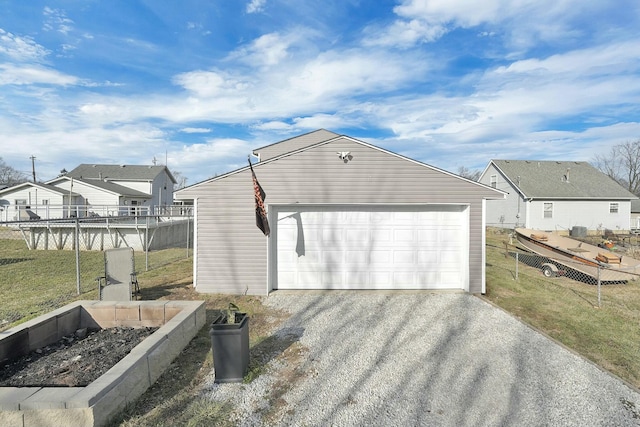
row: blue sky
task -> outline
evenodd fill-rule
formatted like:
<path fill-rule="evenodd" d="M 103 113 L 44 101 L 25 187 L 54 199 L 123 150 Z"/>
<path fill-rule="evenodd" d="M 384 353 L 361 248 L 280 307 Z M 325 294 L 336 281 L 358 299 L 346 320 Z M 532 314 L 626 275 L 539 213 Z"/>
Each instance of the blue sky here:
<path fill-rule="evenodd" d="M 33 155 L 39 180 L 47 180 L 82 163 L 151 164 L 154 159 L 186 177 L 188 185 L 245 165 L 252 149 L 320 128 L 348 135 L 455 173 L 460 166 L 482 170 L 490 159 L 591 160 L 597 154 L 606 154 L 614 144 L 640 139 L 640 4 L 635 0 L 368 0 L 202 0 L 0 1 L 0 157 L 11 166 L 30 174 Z"/>

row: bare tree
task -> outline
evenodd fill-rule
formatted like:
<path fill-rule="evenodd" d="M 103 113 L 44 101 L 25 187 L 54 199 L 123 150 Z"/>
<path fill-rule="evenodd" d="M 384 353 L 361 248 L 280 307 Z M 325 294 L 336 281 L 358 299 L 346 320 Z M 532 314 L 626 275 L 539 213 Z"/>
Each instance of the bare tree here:
<path fill-rule="evenodd" d="M 594 166 L 636 195 L 640 195 L 640 139 L 613 146 L 607 154 L 595 156 L 593 162 Z"/>
<path fill-rule="evenodd" d="M 473 181 L 477 181 L 480 177 L 482 172 L 479 170 L 471 170 L 467 168 L 464 166 L 460 166 L 458 169 L 457 174 L 462 177 L 466 178 Z"/>
<path fill-rule="evenodd" d="M 11 186 L 22 183 L 27 181 L 28 179 L 27 175 L 6 164 L 0 156 L 0 184 L 5 184 Z"/>
<path fill-rule="evenodd" d="M 176 180 L 176 184 L 174 186 L 174 190 L 177 190 L 185 187 L 188 179 L 182 175 L 183 174 L 179 171 L 173 171 L 172 174 Z"/>

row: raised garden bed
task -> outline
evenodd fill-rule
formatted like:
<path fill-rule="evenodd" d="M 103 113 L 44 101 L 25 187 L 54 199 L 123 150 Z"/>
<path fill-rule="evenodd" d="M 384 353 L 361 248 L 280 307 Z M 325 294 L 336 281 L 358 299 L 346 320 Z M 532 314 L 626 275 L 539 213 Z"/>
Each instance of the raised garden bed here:
<path fill-rule="evenodd" d="M 157 380 L 167 367 L 204 325 L 206 316 L 204 301 L 141 301 L 119 302 L 95 301 L 77 301 L 12 329 L 0 333 L 0 365 L 57 342 L 64 337 L 84 328 L 93 329 L 120 327 L 159 327 L 159 329 L 141 342 L 126 356 L 96 380 L 83 387 L 0 387 L 0 427 L 11 426 L 29 427 L 34 426 L 100 426 L 106 424 L 110 418 L 140 396 Z"/>

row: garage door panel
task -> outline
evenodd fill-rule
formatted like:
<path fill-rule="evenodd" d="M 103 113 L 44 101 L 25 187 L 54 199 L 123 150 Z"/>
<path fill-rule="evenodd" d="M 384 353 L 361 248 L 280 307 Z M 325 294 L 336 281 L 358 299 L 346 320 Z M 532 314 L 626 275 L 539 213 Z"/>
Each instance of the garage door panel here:
<path fill-rule="evenodd" d="M 331 226 L 327 226 L 327 229 L 323 230 L 321 230 L 322 242 L 325 243 L 340 242 L 344 240 L 344 235 L 340 232 L 339 232 L 334 229 L 328 228 Z"/>
<path fill-rule="evenodd" d="M 377 228 L 374 230 L 372 230 L 371 235 L 371 242 L 391 242 L 392 240 L 392 231 L 387 229 L 383 229 Z"/>
<path fill-rule="evenodd" d="M 392 258 L 392 254 L 388 251 L 384 250 L 373 250 L 369 252 L 371 264 L 371 267 L 375 268 L 377 266 L 384 266 L 390 262 Z"/>
<path fill-rule="evenodd" d="M 359 266 L 367 266 L 371 264 L 370 260 L 370 256 L 368 252 L 361 250 L 357 250 L 353 251 L 347 250 L 345 253 L 345 262 L 352 265 Z"/>
<path fill-rule="evenodd" d="M 326 250 L 321 252 L 321 262 L 327 266 L 340 265 L 343 263 L 343 252 L 340 250 Z"/>
<path fill-rule="evenodd" d="M 393 241 L 396 242 L 413 242 L 414 240 L 415 235 L 415 231 L 410 229 L 396 229 L 393 233 Z"/>
<path fill-rule="evenodd" d="M 353 228 L 346 230 L 346 239 L 351 247 L 355 245 L 368 245 L 370 240 L 370 230 L 366 229 Z"/>
<path fill-rule="evenodd" d="M 359 271 L 350 271 L 346 272 L 346 283 L 350 286 L 355 287 L 361 289 L 369 283 L 369 272 L 365 270 Z"/>
<path fill-rule="evenodd" d="M 454 286 L 460 281 L 460 274 L 452 273 L 442 273 L 439 281 L 438 282 L 442 288 L 450 288 Z"/>
<path fill-rule="evenodd" d="M 320 287 L 322 275 L 318 272 L 314 271 L 308 271 L 304 272 L 298 272 L 297 278 L 297 282 L 304 288 L 316 288 Z"/>
<path fill-rule="evenodd" d="M 322 280 L 321 282 L 324 288 L 335 285 L 335 284 L 339 284 L 343 283 L 343 274 L 340 272 L 326 272 L 326 271 L 322 273 Z"/>
<path fill-rule="evenodd" d="M 372 289 L 382 289 L 386 287 L 391 283 L 392 283 L 391 274 L 389 271 L 370 271 L 370 281 Z"/>
<path fill-rule="evenodd" d="M 396 271 L 392 273 L 394 287 L 400 288 L 407 288 L 411 286 L 411 285 L 415 283 L 415 276 L 413 272 L 400 271 Z"/>
<path fill-rule="evenodd" d="M 366 207 L 316 208 L 307 207 L 289 211 L 282 210 L 277 213 L 275 281 L 278 289 L 386 289 L 463 288 L 466 278 L 464 262 L 468 259 L 468 245 L 466 241 L 468 222 L 464 208 L 416 207 L 401 208 Z"/>
<path fill-rule="evenodd" d="M 414 265 L 416 261 L 415 260 L 415 252 L 408 250 L 402 251 L 404 250 L 395 250 L 393 253 L 393 262 L 394 266 L 403 265 Z"/>

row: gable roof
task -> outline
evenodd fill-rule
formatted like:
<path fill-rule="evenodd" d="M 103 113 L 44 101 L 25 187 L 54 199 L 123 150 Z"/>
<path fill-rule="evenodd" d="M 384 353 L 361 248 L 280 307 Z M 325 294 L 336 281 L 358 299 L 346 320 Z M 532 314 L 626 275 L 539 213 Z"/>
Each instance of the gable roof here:
<path fill-rule="evenodd" d="M 134 189 L 111 182 L 107 182 L 96 179 L 73 178 L 74 182 L 80 182 L 86 185 L 103 190 L 116 195 L 127 197 L 133 197 L 146 199 L 150 199 L 151 195 Z M 54 183 L 63 180 L 71 180 L 70 176 L 66 175 L 54 179 L 48 182 L 48 184 Z"/>
<path fill-rule="evenodd" d="M 25 182 L 13 186 L 4 188 L 0 190 L 0 194 L 8 194 L 21 189 L 23 187 L 33 187 L 43 189 L 43 190 L 62 195 L 69 195 L 69 191 L 64 190 L 55 186 L 43 183 L 35 182 Z M 70 195 L 76 196 L 79 194 L 73 193 Z"/>
<path fill-rule="evenodd" d="M 302 147 L 289 152 L 285 152 L 275 157 L 270 158 L 267 160 L 263 160 L 253 165 L 254 169 L 260 167 L 282 158 L 319 147 L 339 140 L 344 139 L 367 147 L 421 166 L 450 176 L 459 180 L 465 181 L 496 193 L 496 198 L 505 198 L 507 193 L 499 189 L 493 188 L 485 184 L 465 178 L 447 171 L 410 158 L 384 149 L 376 146 L 345 135 L 339 135 L 332 132 L 328 132 L 334 137 L 311 144 L 302 144 Z M 234 174 L 242 172 L 250 168 L 246 166 L 235 170 L 191 185 L 178 190 L 173 194 L 178 200 L 183 193 L 187 193 L 194 188 L 209 182 L 217 181 Z M 294 138 L 281 142 L 291 142 Z M 306 134 L 301 137 L 307 136 L 312 134 Z M 273 146 L 280 143 L 270 145 Z"/>
<path fill-rule="evenodd" d="M 525 198 L 572 199 L 633 199 L 638 198 L 606 175 L 587 162 L 579 161 L 548 161 L 526 160 L 491 160 L 490 165 L 493 164 Z"/>
<path fill-rule="evenodd" d="M 166 166 L 162 165 L 152 166 L 154 165 L 116 165 L 94 164 L 82 164 L 64 175 L 76 179 L 111 181 L 117 180 L 136 181 L 153 181 L 161 172 L 166 172 L 174 184 L 177 182 Z"/>
<path fill-rule="evenodd" d="M 260 161 L 266 160 L 294 151 L 322 142 L 338 137 L 339 135 L 333 132 L 323 129 L 318 129 L 318 130 L 294 137 L 265 146 L 254 150 L 253 154 L 259 157 Z"/>

